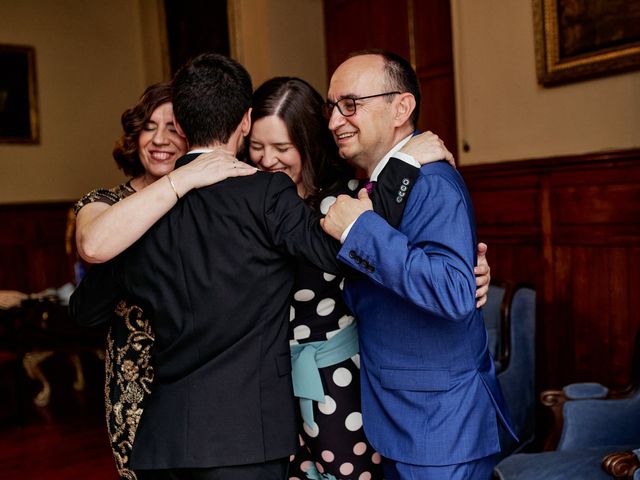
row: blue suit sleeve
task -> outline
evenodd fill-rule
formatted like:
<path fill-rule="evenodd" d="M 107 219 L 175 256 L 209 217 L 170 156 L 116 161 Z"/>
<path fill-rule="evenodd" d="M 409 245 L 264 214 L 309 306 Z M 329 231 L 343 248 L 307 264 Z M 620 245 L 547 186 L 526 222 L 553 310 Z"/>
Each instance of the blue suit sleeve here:
<path fill-rule="evenodd" d="M 340 260 L 417 307 L 437 316 L 455 321 L 463 321 L 475 310 L 475 280 L 473 269 L 475 262 L 475 237 L 472 207 L 464 185 L 457 173 L 438 174 L 442 167 L 433 174 L 419 175 L 410 197 L 401 223 L 398 229 L 391 228 L 379 215 L 371 211 L 362 214 L 354 224 L 339 253 Z"/>

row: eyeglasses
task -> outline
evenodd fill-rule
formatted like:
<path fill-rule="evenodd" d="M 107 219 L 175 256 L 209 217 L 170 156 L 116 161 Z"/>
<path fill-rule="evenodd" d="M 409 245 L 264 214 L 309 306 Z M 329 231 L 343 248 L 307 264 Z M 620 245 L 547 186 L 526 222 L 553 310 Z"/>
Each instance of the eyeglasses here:
<path fill-rule="evenodd" d="M 349 117 L 355 115 L 356 111 L 356 101 L 390 95 L 400 94 L 403 92 L 397 91 L 392 91 L 373 95 L 357 97 L 346 97 L 341 99 L 336 102 L 332 102 L 328 100 L 323 104 L 323 113 L 328 120 L 331 117 L 334 107 L 337 107 L 341 115 L 345 117 Z"/>

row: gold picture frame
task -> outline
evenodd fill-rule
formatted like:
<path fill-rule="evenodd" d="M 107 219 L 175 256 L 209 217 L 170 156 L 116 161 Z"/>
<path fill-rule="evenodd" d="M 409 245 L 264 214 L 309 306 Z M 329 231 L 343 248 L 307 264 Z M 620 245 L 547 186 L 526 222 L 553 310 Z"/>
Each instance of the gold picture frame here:
<path fill-rule="evenodd" d="M 34 47 L 10 45 L 0 45 L 0 143 L 20 143 L 35 144 L 39 143 L 39 132 L 37 98 L 35 63 L 35 52 Z"/>
<path fill-rule="evenodd" d="M 537 81 L 544 86 L 550 86 L 624 72 L 640 68 L 640 0 L 533 0 L 534 13 Z"/>

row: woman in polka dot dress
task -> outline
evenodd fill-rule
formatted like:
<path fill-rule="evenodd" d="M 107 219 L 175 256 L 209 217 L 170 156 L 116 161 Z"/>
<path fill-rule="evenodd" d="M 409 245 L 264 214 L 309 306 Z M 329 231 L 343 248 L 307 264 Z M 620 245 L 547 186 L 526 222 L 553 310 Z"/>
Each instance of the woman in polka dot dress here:
<path fill-rule="evenodd" d="M 344 302 L 342 295 L 343 279 L 323 272 L 299 261 L 290 317 L 290 343 L 292 350 L 294 390 L 300 401 L 302 424 L 299 453 L 290 462 L 290 479 L 351 479 L 366 480 L 383 478 L 380 456 L 367 441 L 363 428 L 360 403 L 359 360 L 355 319 Z M 339 194 L 355 195 L 363 183 L 355 178 L 354 173 L 345 162 L 338 159 L 336 147 L 322 112 L 323 99 L 309 84 L 297 78 L 277 77 L 264 83 L 254 93 L 251 131 L 248 150 L 251 159 L 261 170 L 287 173 L 295 183 L 299 194 L 312 207 L 324 214 Z M 487 275 L 481 283 L 490 282 Z"/>
<path fill-rule="evenodd" d="M 254 95 L 249 150 L 250 158 L 259 168 L 269 171 L 285 171 L 296 184 L 299 194 L 313 207 L 324 213 L 337 194 L 356 192 L 360 184 L 344 161 L 339 161 L 335 145 L 322 114 L 323 99 L 309 84 L 297 78 L 278 77 L 268 81 L 258 88 Z M 323 402 L 311 401 L 312 415 L 302 422 L 301 449 L 290 465 L 290 479 L 328 478 L 382 479 L 382 471 L 379 455 L 366 440 L 362 426 L 360 403 L 358 354 L 355 346 L 356 353 L 335 364 L 319 369 Z M 341 290 L 343 279 L 323 272 L 312 266 L 299 262 L 296 271 L 296 284 L 291 308 L 290 341 L 292 346 L 324 341 L 338 334 L 345 328 L 354 324 L 354 319 L 342 298 Z"/>

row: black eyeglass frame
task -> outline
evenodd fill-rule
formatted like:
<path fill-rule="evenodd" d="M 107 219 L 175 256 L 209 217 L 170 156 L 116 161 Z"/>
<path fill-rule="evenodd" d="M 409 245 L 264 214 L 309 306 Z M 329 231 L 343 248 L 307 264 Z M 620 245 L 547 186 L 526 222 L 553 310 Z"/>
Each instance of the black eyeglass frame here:
<path fill-rule="evenodd" d="M 324 115 L 328 120 L 331 116 L 334 108 L 337 107 L 340 114 L 344 117 L 350 117 L 356 114 L 357 108 L 356 101 L 361 100 L 384 96 L 400 94 L 403 92 L 397 91 L 391 91 L 393 92 L 388 92 L 365 96 L 357 97 L 344 97 L 340 99 L 336 102 L 331 102 L 330 100 L 326 100 L 322 107 Z M 345 114 L 340 107 L 340 103 L 345 101 L 351 101 L 353 108 L 353 112 Z"/>

